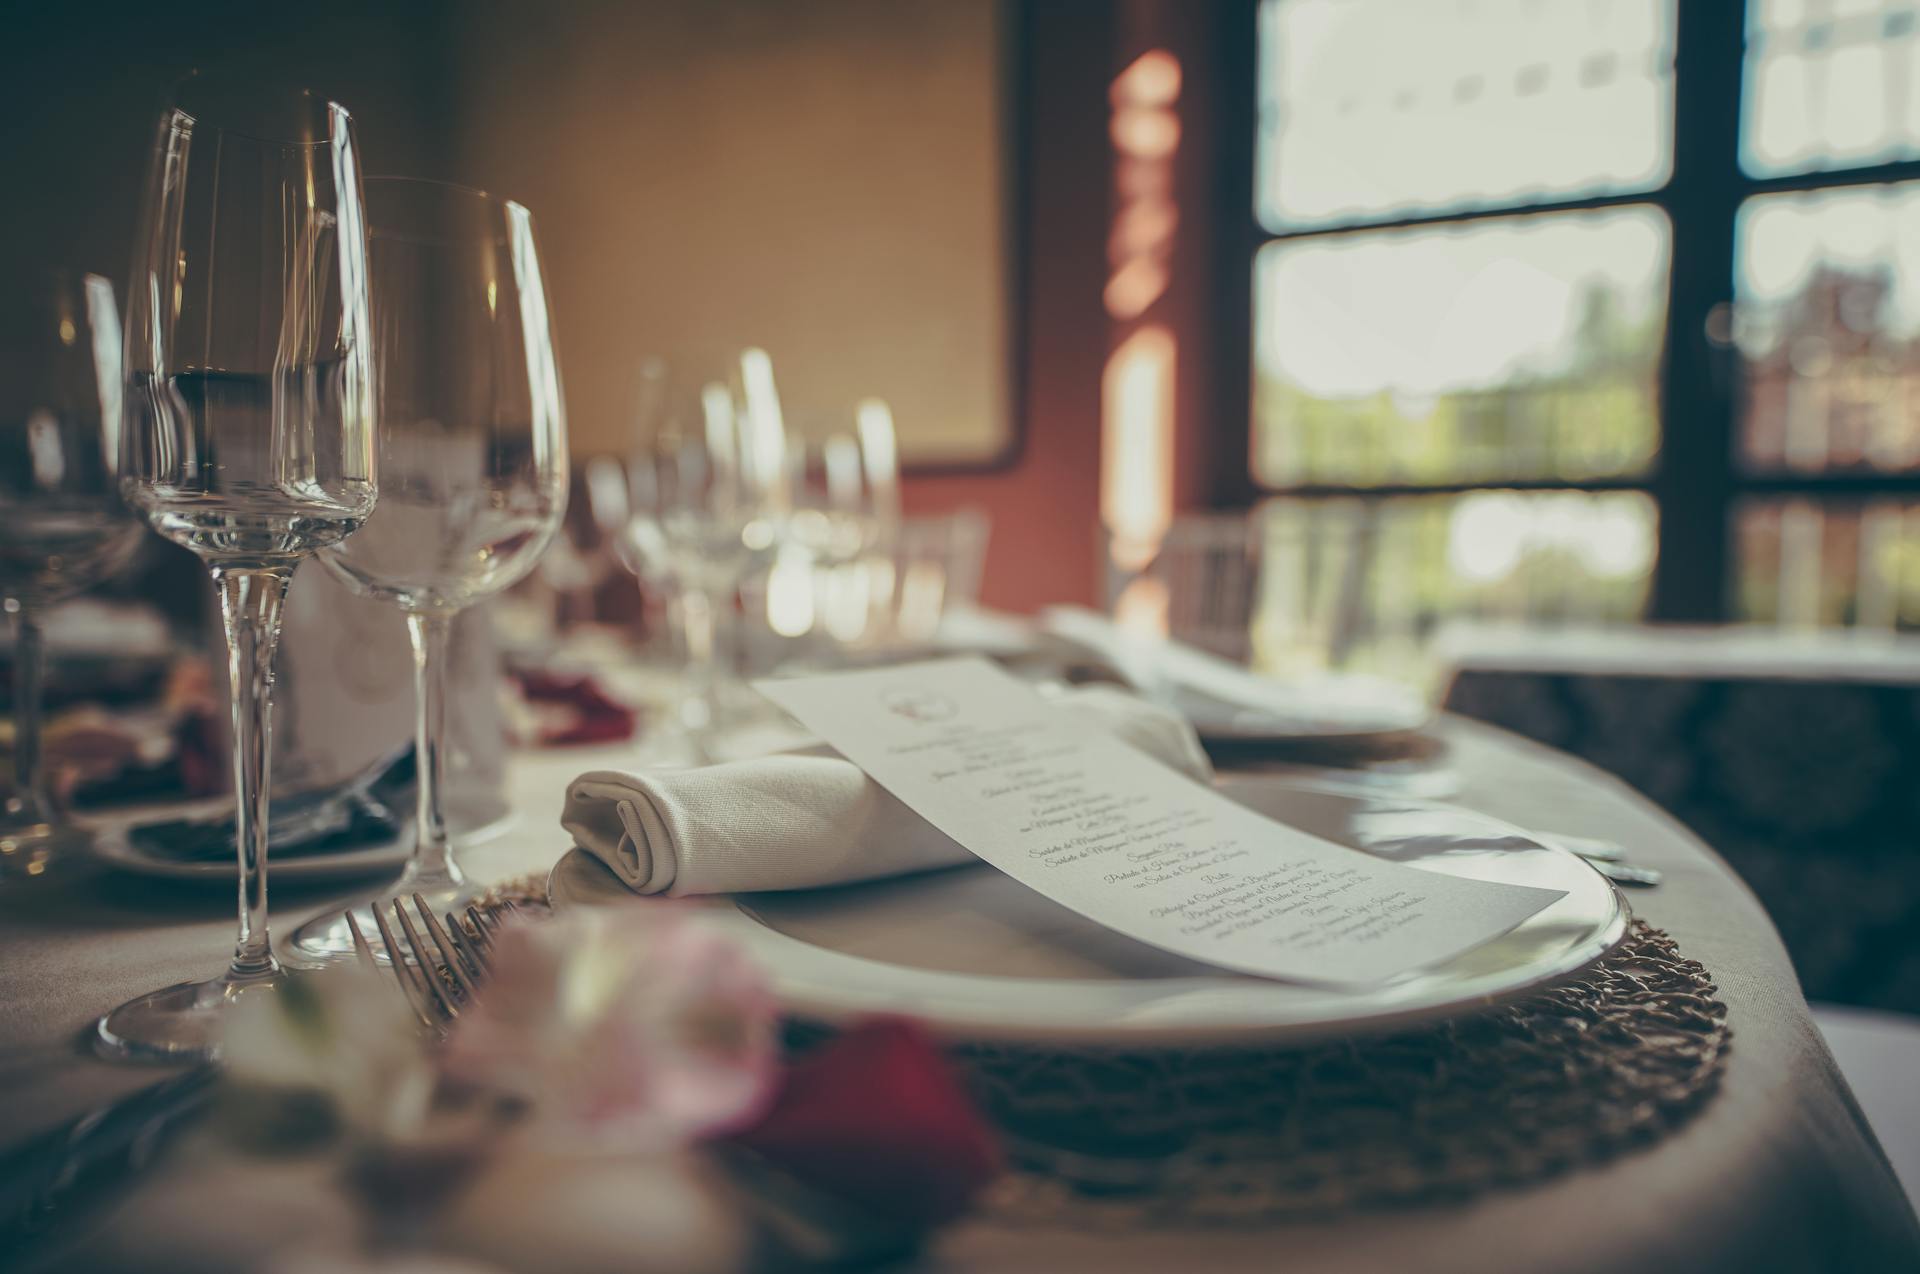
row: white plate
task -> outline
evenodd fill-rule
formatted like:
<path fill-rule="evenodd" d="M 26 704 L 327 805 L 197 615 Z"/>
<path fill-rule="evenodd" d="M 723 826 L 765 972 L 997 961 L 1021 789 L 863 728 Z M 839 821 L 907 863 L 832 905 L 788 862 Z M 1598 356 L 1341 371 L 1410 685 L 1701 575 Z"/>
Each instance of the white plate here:
<path fill-rule="evenodd" d="M 1308 743 L 1353 745 L 1416 733 L 1431 723 L 1432 713 L 1423 698 L 1409 688 L 1380 678 L 1357 674 L 1327 673 L 1308 678 L 1272 683 L 1262 696 L 1268 702 L 1252 705 L 1244 692 L 1219 692 L 1182 683 L 1170 687 L 1173 704 L 1188 719 L 1202 739 L 1234 743 Z"/>
<path fill-rule="evenodd" d="M 708 913 L 759 958 L 787 1010 L 829 1022 L 874 1013 L 909 1013 L 948 1038 L 1122 1046 L 1217 1043 L 1290 1043 L 1390 1029 L 1492 1005 L 1578 971 L 1611 950 L 1626 934 L 1628 910 L 1613 886 L 1580 859 L 1498 820 L 1450 806 L 1258 776 L 1223 780 L 1220 791 L 1251 808 L 1354 849 L 1444 874 L 1562 889 L 1566 895 L 1506 935 L 1446 962 L 1369 989 L 1310 987 L 1226 973 L 1135 942 L 1078 915 L 983 865 L 835 889 L 699 900 Z M 555 866 L 548 890 L 556 907 L 637 901 L 598 860 L 576 848 Z"/>
<path fill-rule="evenodd" d="M 209 816 L 233 809 L 231 801 L 219 798 L 116 814 L 110 819 L 89 819 L 93 854 L 116 869 L 151 878 L 185 881 L 234 881 L 238 864 L 232 859 L 185 861 L 153 855 L 141 850 L 126 836 L 129 827 L 162 821 Z M 271 881 L 343 879 L 400 871 L 413 847 L 414 832 L 410 822 L 395 839 L 385 843 L 339 852 L 268 858 Z"/>

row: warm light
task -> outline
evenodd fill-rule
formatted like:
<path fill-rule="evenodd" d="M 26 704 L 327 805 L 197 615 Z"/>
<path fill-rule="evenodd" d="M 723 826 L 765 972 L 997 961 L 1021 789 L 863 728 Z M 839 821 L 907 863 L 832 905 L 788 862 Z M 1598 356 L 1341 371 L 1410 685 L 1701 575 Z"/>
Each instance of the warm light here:
<path fill-rule="evenodd" d="M 1165 581 L 1155 576 L 1143 576 L 1130 582 L 1115 601 L 1113 609 L 1114 621 L 1119 627 L 1142 636 L 1165 637 L 1169 634 L 1170 592 Z"/>
<path fill-rule="evenodd" d="M 1103 294 L 1104 306 L 1111 318 L 1123 321 L 1137 318 L 1166 291 L 1170 276 L 1165 266 L 1157 260 L 1138 258 L 1125 263 L 1111 276 Z"/>
<path fill-rule="evenodd" d="M 1180 213 L 1173 197 L 1172 158 L 1180 144 L 1181 126 L 1173 107 L 1181 85 L 1179 61 L 1163 50 L 1153 50 L 1137 58 L 1113 83 L 1110 135 L 1116 153 L 1114 166 L 1117 206 L 1108 237 L 1108 258 L 1112 269 L 1102 298 L 1109 317 L 1124 323 L 1140 318 L 1169 288 L 1169 262 Z"/>
<path fill-rule="evenodd" d="M 1178 147 L 1181 133 L 1178 118 L 1171 110 L 1159 107 L 1128 107 L 1115 112 L 1110 128 L 1111 138 L 1116 148 L 1123 153 L 1146 158 L 1169 158 Z"/>
<path fill-rule="evenodd" d="M 1154 49 L 1143 53 L 1115 78 L 1109 98 L 1116 106 L 1125 104 L 1160 105 L 1170 104 L 1178 98 L 1182 79 L 1180 63 L 1173 55 L 1162 49 Z"/>
<path fill-rule="evenodd" d="M 1109 357 L 1102 382 L 1101 516 L 1111 538 L 1111 556 L 1114 564 L 1128 570 L 1142 570 L 1152 559 L 1172 519 L 1175 340 L 1165 326 L 1148 325 L 1131 334 Z"/>
<path fill-rule="evenodd" d="M 1135 201 L 1172 202 L 1173 186 L 1171 168 L 1164 159 L 1146 159 L 1122 155 L 1118 158 L 1115 167 L 1115 190 L 1124 206 Z"/>
<path fill-rule="evenodd" d="M 1103 292 L 1104 309 L 1118 325 L 1136 324 L 1167 293 L 1171 280 L 1170 259 L 1180 211 L 1174 197 L 1172 161 L 1181 141 L 1181 124 L 1175 109 L 1183 77 L 1179 60 L 1162 48 L 1136 57 L 1112 82 L 1110 127 L 1117 205 L 1108 236 L 1109 277 Z M 1168 327 L 1151 322 L 1129 331 L 1121 327 L 1103 373 L 1100 506 L 1111 566 L 1137 573 L 1150 566 L 1173 519 L 1176 342 Z M 1166 631 L 1165 592 L 1136 579 L 1115 602 L 1122 622 L 1151 631 Z"/>
<path fill-rule="evenodd" d="M 1116 259 L 1166 246 L 1178 225 L 1178 210 L 1170 199 L 1159 197 L 1142 197 L 1129 203 L 1116 215 L 1110 239 L 1110 251 Z"/>

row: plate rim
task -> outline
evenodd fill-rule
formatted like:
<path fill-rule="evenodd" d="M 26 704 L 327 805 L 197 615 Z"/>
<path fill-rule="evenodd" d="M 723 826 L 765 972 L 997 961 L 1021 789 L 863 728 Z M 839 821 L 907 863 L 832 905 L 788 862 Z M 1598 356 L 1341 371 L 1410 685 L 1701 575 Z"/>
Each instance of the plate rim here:
<path fill-rule="evenodd" d="M 1459 810 L 1508 829 L 1542 849 L 1579 865 L 1612 898 L 1612 917 L 1557 958 L 1540 964 L 1519 980 L 1489 992 L 1385 1007 L 1379 1011 L 1311 1020 L 1186 1022 L 1115 1019 L 1096 1025 L 939 1012 L 910 1012 L 931 1033 L 949 1042 L 1031 1044 L 1103 1048 L 1303 1044 L 1373 1035 L 1469 1016 L 1577 976 L 1618 948 L 1630 932 L 1633 914 L 1623 893 L 1588 863 L 1544 837 L 1456 802 L 1394 797 L 1395 802 Z M 818 946 L 758 920 L 740 895 L 716 895 L 672 900 L 673 905 L 697 907 L 739 937 L 767 974 L 774 994 L 785 1012 L 831 1025 L 866 1016 L 904 1012 L 893 995 L 884 1003 L 858 1003 L 861 993 L 799 980 L 764 949 L 790 945 L 823 954 L 837 964 L 849 961 L 924 979 L 978 983 L 1000 981 L 1053 990 L 1064 997 L 1093 983 L 1130 981 L 1123 978 L 1086 980 L 1015 977 L 918 969 Z M 670 901 L 629 892 L 599 859 L 576 845 L 565 852 L 548 872 L 547 897 L 553 908 Z M 1276 787 L 1351 800 L 1380 801 L 1383 795 L 1342 785 L 1255 775 L 1226 775 L 1225 779 L 1254 779 Z M 620 897 L 562 899 L 564 874 L 591 867 Z M 1215 986 L 1226 980 L 1259 982 L 1256 978 L 1222 969 L 1219 974 L 1156 979 L 1155 984 L 1174 995 Z"/>
<path fill-rule="evenodd" d="M 135 823 L 152 820 L 160 811 L 144 807 L 129 818 L 87 821 L 84 829 L 89 833 L 88 854 L 110 868 L 150 879 L 201 883 L 234 882 L 238 873 L 237 863 L 230 860 L 175 862 L 150 856 L 136 850 L 128 833 Z M 409 819 L 394 839 L 380 845 L 327 854 L 271 859 L 269 865 L 273 880 L 365 877 L 403 866 L 412 852 L 415 830 Z M 218 801 L 179 802 L 184 817 L 205 806 L 218 807 Z"/>

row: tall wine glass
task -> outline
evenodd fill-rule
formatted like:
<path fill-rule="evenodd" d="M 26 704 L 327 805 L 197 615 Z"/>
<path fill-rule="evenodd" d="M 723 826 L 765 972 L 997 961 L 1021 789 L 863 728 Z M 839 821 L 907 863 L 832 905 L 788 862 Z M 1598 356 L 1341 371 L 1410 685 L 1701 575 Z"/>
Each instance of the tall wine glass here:
<path fill-rule="evenodd" d="M 98 1023 L 99 1045 L 112 1055 L 170 1057 L 216 1055 L 226 1008 L 240 997 L 277 988 L 282 976 L 267 931 L 267 834 L 271 687 L 283 598 L 299 559 L 351 536 L 375 508 L 377 459 L 367 257 L 357 148 L 347 110 L 311 94 L 195 75 L 183 83 L 160 121 L 136 245 L 126 336 L 128 383 L 123 493 L 160 533 L 195 552 L 209 565 L 219 594 L 228 642 L 239 868 L 239 934 L 229 969 L 218 979 L 166 988 L 119 1007 Z"/>
<path fill-rule="evenodd" d="M 0 874 L 41 862 L 62 830 L 46 786 L 40 747 L 42 640 L 37 618 L 41 608 L 91 584 L 122 564 L 140 534 L 139 523 L 127 515 L 118 490 L 122 389 L 120 324 L 110 283 L 100 276 L 44 271 L 0 282 L 0 604 L 12 628 L 13 782 L 0 813 Z"/>
<path fill-rule="evenodd" d="M 321 562 L 357 593 L 395 606 L 404 616 L 412 642 L 416 692 L 417 830 L 415 848 L 394 890 L 425 895 L 437 911 L 470 900 L 473 891 L 452 856 L 442 805 L 446 703 L 444 676 L 450 627 L 456 613 L 515 584 L 533 568 L 562 521 L 567 503 L 569 469 L 564 406 L 532 217 L 522 205 L 459 186 L 401 178 L 372 178 L 366 184 L 380 428 L 379 507 L 351 539 L 322 551 Z M 294 936 L 294 949 L 315 957 L 352 957 L 354 948 L 342 911 L 308 921 Z M 370 910 L 358 919 L 370 941 L 378 941 Z"/>
<path fill-rule="evenodd" d="M 719 725 L 732 599 L 748 572 L 776 551 L 790 507 L 786 433 L 769 357 L 752 347 L 732 356 L 645 361 L 640 378 L 639 444 L 632 465 L 632 519 L 621 557 L 639 575 L 668 582 L 675 591 L 688 660 L 679 714 L 688 744 L 697 760 L 711 757 L 713 733 Z"/>

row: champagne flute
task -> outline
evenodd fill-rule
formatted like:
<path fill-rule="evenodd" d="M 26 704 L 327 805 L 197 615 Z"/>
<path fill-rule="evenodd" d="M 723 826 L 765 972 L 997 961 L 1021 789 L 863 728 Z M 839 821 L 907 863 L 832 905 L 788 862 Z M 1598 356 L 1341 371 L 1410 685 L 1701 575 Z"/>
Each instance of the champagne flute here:
<path fill-rule="evenodd" d="M 341 105 L 307 93 L 195 74 L 184 81 L 160 121 L 136 245 L 125 346 L 128 377 L 122 492 L 154 528 L 207 562 L 219 593 L 228 642 L 239 881 L 239 933 L 229 968 L 221 978 L 166 988 L 122 1005 L 98 1022 L 99 1046 L 111 1056 L 174 1058 L 217 1056 L 226 1008 L 244 996 L 276 990 L 283 978 L 267 929 L 267 843 L 272 666 L 287 585 L 299 560 L 352 534 L 374 510 L 377 493 L 372 339 L 360 169 L 351 119 Z"/>
<path fill-rule="evenodd" d="M 445 669 L 451 624 L 457 613 L 515 584 L 532 570 L 562 521 L 567 504 L 569 465 L 563 399 L 532 217 L 522 205 L 459 186 L 402 178 L 371 178 L 366 185 L 380 425 L 380 496 L 378 508 L 354 537 L 319 554 L 326 567 L 357 593 L 395 606 L 405 617 L 415 658 L 417 797 L 415 848 L 393 892 L 423 894 L 437 912 L 468 901 L 475 893 L 452 856 L 442 805 L 445 753 Z M 354 949 L 343 911 L 310 920 L 293 935 L 294 950 L 319 958 L 352 958 Z M 369 907 L 355 915 L 368 941 L 378 943 Z"/>
<path fill-rule="evenodd" d="M 46 785 L 40 745 L 42 639 L 37 617 L 42 608 L 93 583 L 123 564 L 137 540 L 140 524 L 127 515 L 118 490 L 122 389 L 120 326 L 111 284 L 99 276 L 46 271 L 0 283 L 0 602 L 12 629 L 14 739 L 12 789 L 0 811 L 0 873 L 23 867 L 34 871 L 66 829 L 61 827 Z"/>
<path fill-rule="evenodd" d="M 752 348 L 721 358 L 649 359 L 642 365 L 639 421 L 642 441 L 630 467 L 633 478 L 632 518 L 622 550 L 622 561 L 640 576 L 671 581 L 686 646 L 686 677 L 678 715 L 695 758 L 711 759 L 713 734 L 720 724 L 726 650 L 730 649 L 727 620 L 742 579 L 777 549 L 791 504 L 785 429 L 768 355 Z"/>

